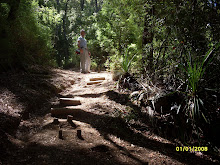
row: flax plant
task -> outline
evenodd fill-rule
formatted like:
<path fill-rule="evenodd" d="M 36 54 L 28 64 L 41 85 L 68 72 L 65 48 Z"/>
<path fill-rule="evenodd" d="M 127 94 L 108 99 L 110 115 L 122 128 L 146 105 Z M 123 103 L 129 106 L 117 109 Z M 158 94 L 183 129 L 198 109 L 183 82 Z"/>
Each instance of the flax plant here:
<path fill-rule="evenodd" d="M 208 65 L 212 59 L 214 50 L 218 49 L 220 45 L 220 44 L 218 44 L 214 47 L 213 47 L 207 52 L 201 62 L 194 62 L 194 63 L 190 60 L 188 60 L 187 64 L 184 68 L 183 66 L 181 67 L 184 71 L 186 74 L 186 80 L 188 83 L 186 91 L 187 95 L 187 102 L 186 107 L 185 107 L 189 115 L 193 122 L 195 122 L 195 119 L 200 117 L 202 115 L 206 122 L 207 122 L 207 120 L 204 114 L 202 113 L 201 108 L 204 107 L 204 104 L 202 99 L 200 98 L 199 93 L 200 83 L 206 69 Z"/>
<path fill-rule="evenodd" d="M 128 47 L 125 51 L 125 52 L 121 59 L 121 67 L 125 73 L 126 74 L 127 72 L 128 74 L 131 66 L 131 63 L 135 56 L 135 54 L 130 60 L 129 57 L 129 51 L 128 53 L 129 48 Z"/>

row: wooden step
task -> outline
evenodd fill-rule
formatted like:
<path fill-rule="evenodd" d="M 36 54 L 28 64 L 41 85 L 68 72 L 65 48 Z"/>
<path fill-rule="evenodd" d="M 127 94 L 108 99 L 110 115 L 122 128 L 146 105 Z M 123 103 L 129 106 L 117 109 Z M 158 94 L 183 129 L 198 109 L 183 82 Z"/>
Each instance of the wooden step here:
<path fill-rule="evenodd" d="M 87 85 L 99 84 L 100 83 L 104 81 L 90 81 L 92 82 L 88 82 Z"/>
<path fill-rule="evenodd" d="M 98 77 L 96 78 L 90 78 L 90 81 L 96 81 L 101 80 L 105 80 L 105 77 Z"/>
<path fill-rule="evenodd" d="M 73 98 L 60 98 L 60 104 L 63 105 L 70 106 L 81 105 L 81 101 Z"/>
<path fill-rule="evenodd" d="M 64 116 L 73 115 L 73 116 L 77 114 L 79 111 L 82 111 L 78 108 L 51 108 L 51 116 L 55 116 L 53 117 L 58 116 Z"/>

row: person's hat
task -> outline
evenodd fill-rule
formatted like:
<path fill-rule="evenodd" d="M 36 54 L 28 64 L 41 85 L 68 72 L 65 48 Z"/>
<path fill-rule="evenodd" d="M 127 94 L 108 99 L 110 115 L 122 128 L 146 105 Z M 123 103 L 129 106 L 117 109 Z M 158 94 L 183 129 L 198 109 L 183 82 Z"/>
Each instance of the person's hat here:
<path fill-rule="evenodd" d="M 85 30 L 83 29 L 81 29 L 80 33 L 85 32 Z"/>

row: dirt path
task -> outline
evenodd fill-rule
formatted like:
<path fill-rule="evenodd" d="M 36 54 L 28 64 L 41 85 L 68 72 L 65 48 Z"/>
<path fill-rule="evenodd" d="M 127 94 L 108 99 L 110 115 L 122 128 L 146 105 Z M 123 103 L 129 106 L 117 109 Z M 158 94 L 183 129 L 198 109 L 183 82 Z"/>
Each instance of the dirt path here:
<path fill-rule="evenodd" d="M 136 129 L 131 127 L 123 120 L 119 117 L 118 113 L 122 114 L 130 111 L 132 107 L 128 105 L 125 97 L 120 93 L 115 90 L 115 83 L 111 78 L 111 74 L 106 72 L 99 73 L 81 74 L 79 72 L 67 71 L 59 72 L 67 77 L 74 77 L 75 82 L 67 89 L 60 93 L 60 97 L 73 98 L 81 101 L 81 105 L 67 107 L 70 109 L 76 109 L 73 114 L 73 122 L 77 127 L 73 127 L 64 119 L 59 118 L 59 124 L 53 124 L 53 118 L 49 113 L 44 116 L 33 118 L 29 120 L 22 121 L 17 132 L 17 138 L 11 137 L 10 141 L 14 144 L 13 152 L 9 159 L 2 161 L 6 164 L 34 164 L 38 165 L 57 164 L 91 165 L 122 164 L 131 165 L 140 164 L 192 164 L 192 162 L 198 164 L 210 164 L 210 162 L 201 158 L 200 153 L 197 154 L 185 152 L 176 152 L 175 145 L 169 141 L 151 133 L 150 129 L 146 126 L 141 129 Z M 88 79 L 96 77 L 105 77 L 105 79 L 101 84 L 87 85 Z M 63 139 L 58 139 L 59 130 L 62 130 Z M 77 136 L 77 130 L 81 130 L 82 139 Z M 30 124 L 31 131 L 26 129 Z M 54 103 L 59 104 L 58 101 Z"/>

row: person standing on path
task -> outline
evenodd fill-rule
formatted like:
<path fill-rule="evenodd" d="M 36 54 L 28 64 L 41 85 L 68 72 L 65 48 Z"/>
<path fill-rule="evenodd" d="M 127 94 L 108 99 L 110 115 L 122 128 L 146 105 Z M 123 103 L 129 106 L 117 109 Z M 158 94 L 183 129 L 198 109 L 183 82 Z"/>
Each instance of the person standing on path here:
<path fill-rule="evenodd" d="M 81 73 L 90 73 L 90 67 L 91 63 L 90 54 L 91 56 L 90 52 L 88 52 L 87 46 L 87 42 L 85 38 L 86 33 L 84 29 L 83 29 L 80 31 L 80 35 L 82 36 L 79 37 L 77 41 L 78 41 L 78 47 L 80 50 L 80 69 Z"/>

